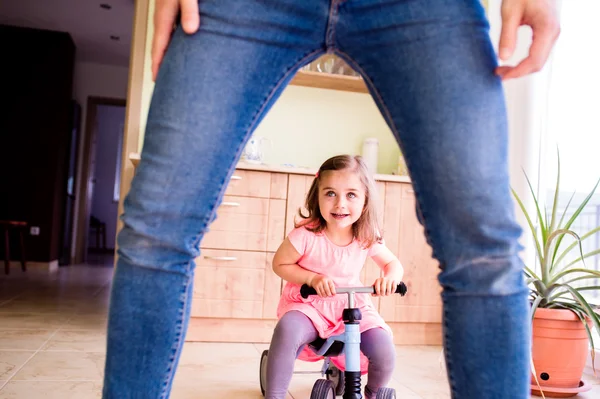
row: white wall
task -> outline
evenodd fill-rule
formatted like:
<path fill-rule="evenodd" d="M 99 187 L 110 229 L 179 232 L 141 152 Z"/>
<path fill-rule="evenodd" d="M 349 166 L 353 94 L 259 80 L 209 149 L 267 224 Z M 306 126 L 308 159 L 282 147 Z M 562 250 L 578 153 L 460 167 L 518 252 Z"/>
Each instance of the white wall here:
<path fill-rule="evenodd" d="M 128 83 L 128 68 L 91 63 L 77 62 L 75 66 L 75 73 L 73 89 L 73 97 L 78 101 L 82 108 L 82 116 L 81 121 L 77 168 L 76 187 L 80 187 L 82 179 L 81 172 L 82 166 L 83 140 L 81 139 L 84 135 L 85 131 L 87 112 L 87 101 L 89 96 L 110 98 L 117 99 L 126 99 Z M 76 202 L 74 212 L 74 227 L 78 222 L 79 202 Z M 76 240 L 76 234 L 73 234 L 72 251 L 71 257 L 75 256 Z"/>
<path fill-rule="evenodd" d="M 95 180 L 91 214 L 106 224 L 106 248 L 115 248 L 115 239 L 118 211 L 118 200 L 114 201 L 114 188 L 117 164 L 117 157 L 121 156 L 118 152 L 118 145 L 120 136 L 122 137 L 125 120 L 125 107 L 119 106 L 99 106 L 97 114 L 97 126 L 96 161 L 94 175 Z M 96 244 L 95 234 L 90 233 L 87 244 L 95 248 Z"/>
<path fill-rule="evenodd" d="M 75 68 L 75 72 L 73 92 L 74 98 L 79 102 L 82 107 L 82 123 L 85 123 L 87 99 L 90 96 L 104 97 L 118 99 L 126 99 L 128 80 L 128 68 L 115 66 L 91 63 L 77 62 Z"/>

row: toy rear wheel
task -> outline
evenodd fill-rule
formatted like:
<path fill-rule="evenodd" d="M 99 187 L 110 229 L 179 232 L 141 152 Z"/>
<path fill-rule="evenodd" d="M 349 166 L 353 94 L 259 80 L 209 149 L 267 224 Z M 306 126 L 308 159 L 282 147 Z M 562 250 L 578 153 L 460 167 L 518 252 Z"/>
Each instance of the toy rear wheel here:
<path fill-rule="evenodd" d="M 335 399 L 336 396 L 335 389 L 333 382 L 326 379 L 318 379 L 313 386 L 311 393 L 310 399 Z"/>
<path fill-rule="evenodd" d="M 260 365 L 259 370 L 259 379 L 261 392 L 263 396 L 265 396 L 266 388 L 266 380 L 267 368 L 268 354 L 268 350 L 264 350 L 261 355 Z"/>
<path fill-rule="evenodd" d="M 343 396 L 345 388 L 345 374 L 333 364 L 330 364 L 326 375 L 327 380 L 331 381 L 334 385 L 334 389 L 337 396 Z"/>
<path fill-rule="evenodd" d="M 376 399 L 396 399 L 396 394 L 395 390 L 396 389 L 383 387 L 378 390 L 376 395 Z"/>

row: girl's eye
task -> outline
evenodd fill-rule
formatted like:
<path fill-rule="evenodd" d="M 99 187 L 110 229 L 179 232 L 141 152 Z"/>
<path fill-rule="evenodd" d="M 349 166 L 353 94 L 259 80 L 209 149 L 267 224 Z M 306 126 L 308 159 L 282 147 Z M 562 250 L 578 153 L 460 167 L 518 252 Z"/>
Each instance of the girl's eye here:
<path fill-rule="evenodd" d="M 328 191 L 326 194 L 326 196 L 332 197 L 336 195 L 335 194 L 333 191 Z"/>
<path fill-rule="evenodd" d="M 357 196 L 355 193 L 351 192 L 347 194 L 348 198 L 352 198 L 351 199 L 358 197 Z"/>

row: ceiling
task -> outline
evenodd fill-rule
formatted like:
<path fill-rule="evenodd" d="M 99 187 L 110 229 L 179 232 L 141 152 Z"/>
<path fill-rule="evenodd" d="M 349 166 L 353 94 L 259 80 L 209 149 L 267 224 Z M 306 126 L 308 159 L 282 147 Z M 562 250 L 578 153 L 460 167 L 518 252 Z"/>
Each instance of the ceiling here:
<path fill-rule="evenodd" d="M 98 63 L 128 67 L 132 33 L 134 10 L 134 0 L 7 0 L 0 2 L 0 24 L 68 32 L 71 36 L 76 46 L 76 57 L 77 61 Z M 110 10 L 102 9 L 99 4 L 107 4 L 111 6 Z M 117 36 L 120 40 L 112 40 L 110 36 Z"/>

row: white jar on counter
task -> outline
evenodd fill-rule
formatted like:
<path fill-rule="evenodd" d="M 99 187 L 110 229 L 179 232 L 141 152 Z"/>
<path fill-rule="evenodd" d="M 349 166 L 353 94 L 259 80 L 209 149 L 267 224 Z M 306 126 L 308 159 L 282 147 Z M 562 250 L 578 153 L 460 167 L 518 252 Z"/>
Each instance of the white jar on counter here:
<path fill-rule="evenodd" d="M 366 138 L 363 142 L 362 152 L 362 156 L 365 162 L 372 174 L 377 174 L 378 156 L 379 144 L 377 138 Z"/>

